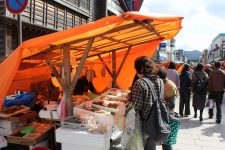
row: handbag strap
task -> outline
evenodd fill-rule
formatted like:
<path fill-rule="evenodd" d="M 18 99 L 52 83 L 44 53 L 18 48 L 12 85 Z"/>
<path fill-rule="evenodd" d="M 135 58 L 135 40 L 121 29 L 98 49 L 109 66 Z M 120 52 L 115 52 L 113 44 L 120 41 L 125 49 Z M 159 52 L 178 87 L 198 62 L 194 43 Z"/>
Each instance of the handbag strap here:
<path fill-rule="evenodd" d="M 159 95 L 157 96 L 153 85 L 152 81 L 151 81 L 147 78 L 142 78 L 142 79 L 147 85 L 149 87 L 152 94 L 154 100 L 156 100 L 158 96 L 159 99 L 163 99 L 163 93 L 164 89 L 163 82 L 162 80 L 158 79 L 160 84 L 159 87 Z"/>

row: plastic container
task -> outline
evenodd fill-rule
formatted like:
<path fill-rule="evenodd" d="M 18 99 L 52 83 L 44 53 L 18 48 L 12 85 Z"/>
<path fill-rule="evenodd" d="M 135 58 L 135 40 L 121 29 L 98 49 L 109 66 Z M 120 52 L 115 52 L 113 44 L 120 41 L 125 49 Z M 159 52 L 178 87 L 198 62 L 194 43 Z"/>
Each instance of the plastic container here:
<path fill-rule="evenodd" d="M 20 131 L 21 134 L 25 134 L 32 133 L 36 128 L 36 126 L 29 126 Z"/>

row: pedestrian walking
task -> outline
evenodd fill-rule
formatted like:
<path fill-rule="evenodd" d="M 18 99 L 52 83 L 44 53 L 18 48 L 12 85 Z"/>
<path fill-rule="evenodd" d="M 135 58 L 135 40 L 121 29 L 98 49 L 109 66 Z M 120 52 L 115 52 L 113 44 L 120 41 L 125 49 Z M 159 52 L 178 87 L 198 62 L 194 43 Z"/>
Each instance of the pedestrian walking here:
<path fill-rule="evenodd" d="M 222 104 L 224 91 L 225 85 L 225 71 L 221 69 L 221 63 L 219 62 L 215 62 L 214 67 L 215 65 L 215 69 L 210 73 L 209 80 L 208 88 L 212 99 L 216 102 L 216 106 L 217 112 L 216 117 L 216 121 L 219 125 L 221 123 L 222 115 Z M 209 110 L 209 118 L 213 118 L 213 108 L 212 108 L 210 109 Z"/>
<path fill-rule="evenodd" d="M 175 103 L 176 97 L 177 97 L 179 93 L 177 87 L 173 82 L 174 81 L 169 80 L 167 77 L 166 71 L 163 69 L 161 67 L 158 73 L 158 76 L 163 80 L 164 86 L 164 98 L 168 109 L 170 113 L 170 121 L 171 131 L 170 135 L 169 135 L 167 140 L 163 142 L 162 147 L 163 150 L 173 150 L 173 144 L 177 143 L 176 142 L 176 136 L 178 132 L 179 126 L 179 121 L 178 119 L 178 124 L 172 120 L 175 116 L 174 107 L 175 109 Z M 172 126 L 172 124 L 176 124 L 176 126 Z"/>
<path fill-rule="evenodd" d="M 180 89 L 180 80 L 178 72 L 176 70 L 176 64 L 175 63 L 171 61 L 168 67 L 167 74 L 167 78 L 174 82 L 178 89 Z"/>
<path fill-rule="evenodd" d="M 132 89 L 132 97 L 131 95 L 133 105 L 137 113 L 138 111 L 141 119 L 141 121 L 142 123 L 147 120 L 149 115 L 150 115 L 150 111 L 152 107 L 153 101 L 153 97 L 151 93 L 150 89 L 145 81 L 141 79 L 139 79 L 135 81 L 135 82 Z M 143 77 L 144 77 L 151 81 L 154 87 L 156 94 L 156 95 L 160 95 L 160 89 L 163 87 L 160 87 L 160 82 L 162 82 L 160 78 L 157 76 L 151 74 L 154 72 L 155 66 L 154 62 L 148 57 L 144 57 L 141 59 L 142 65 L 140 65 L 142 71 Z M 149 140 L 148 141 L 148 137 L 147 133 L 143 130 L 142 129 L 144 148 L 146 150 L 156 150 L 156 143 Z"/>
<path fill-rule="evenodd" d="M 203 70 L 203 65 L 198 63 L 195 71 L 192 76 L 192 80 L 191 85 L 192 83 L 193 99 L 193 103 L 194 113 L 194 118 L 197 118 L 197 110 L 200 110 L 200 114 L 199 118 L 201 122 L 203 119 L 202 117 L 203 111 L 205 107 L 206 97 L 207 93 L 208 75 Z"/>
<path fill-rule="evenodd" d="M 182 117 L 183 115 L 187 117 L 189 114 L 190 116 L 190 104 L 191 88 L 191 77 L 189 73 L 190 67 L 188 64 L 185 64 L 180 76 L 180 95 L 179 112 L 180 116 Z M 185 108 L 185 112 L 184 110 Z"/>
<path fill-rule="evenodd" d="M 209 77 L 209 74 L 213 71 L 210 64 L 207 64 L 206 67 L 205 71 L 208 75 Z"/>

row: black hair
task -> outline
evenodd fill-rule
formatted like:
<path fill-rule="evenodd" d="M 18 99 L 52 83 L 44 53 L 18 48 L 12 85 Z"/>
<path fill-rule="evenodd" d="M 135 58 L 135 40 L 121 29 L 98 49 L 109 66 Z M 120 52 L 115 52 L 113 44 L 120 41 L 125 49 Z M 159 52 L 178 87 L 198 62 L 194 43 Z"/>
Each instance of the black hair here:
<path fill-rule="evenodd" d="M 198 65 L 197 63 L 196 70 L 197 71 L 201 71 L 203 69 L 203 65 L 199 63 Z"/>
<path fill-rule="evenodd" d="M 221 67 L 221 63 L 218 61 L 219 62 L 215 62 L 214 64 L 216 68 L 220 68 Z"/>
<path fill-rule="evenodd" d="M 143 59 L 144 63 L 144 67 L 143 74 L 145 74 L 145 76 L 149 76 L 150 75 L 154 72 L 155 68 L 155 64 L 154 63 L 151 59 L 152 58 L 146 57 Z"/>
<path fill-rule="evenodd" d="M 157 74 L 161 79 L 165 79 L 167 77 L 167 73 L 166 73 L 165 69 L 164 69 L 160 67 L 158 73 Z"/>
<path fill-rule="evenodd" d="M 169 64 L 168 69 L 176 69 L 176 64 L 175 63 L 171 61 Z"/>
<path fill-rule="evenodd" d="M 143 72 L 143 67 L 144 69 L 143 62 L 143 58 L 146 56 L 141 56 L 137 58 L 136 59 L 134 63 L 134 66 L 136 70 L 137 73 L 142 74 Z"/>
<path fill-rule="evenodd" d="M 184 64 L 184 68 L 183 68 L 182 72 L 189 71 L 190 67 L 188 64 Z"/>
<path fill-rule="evenodd" d="M 154 68 L 154 63 L 149 57 L 145 56 L 141 56 L 139 57 L 135 60 L 135 64 L 134 65 L 137 73 L 142 74 L 147 74 L 145 75 L 150 74 L 151 74 Z"/>

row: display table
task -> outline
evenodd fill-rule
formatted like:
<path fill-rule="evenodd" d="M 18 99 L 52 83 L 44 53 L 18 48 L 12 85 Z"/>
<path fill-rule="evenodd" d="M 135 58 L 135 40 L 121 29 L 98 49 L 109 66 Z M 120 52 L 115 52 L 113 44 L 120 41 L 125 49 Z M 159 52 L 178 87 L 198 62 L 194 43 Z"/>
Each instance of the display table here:
<path fill-rule="evenodd" d="M 112 127 L 114 122 L 113 121 L 113 116 L 110 114 L 103 114 L 89 111 L 84 109 L 73 107 L 73 115 L 75 116 L 76 113 L 80 112 L 90 114 L 94 116 L 95 118 L 96 116 L 97 121 L 102 124 L 109 126 L 110 126 Z"/>
<path fill-rule="evenodd" d="M 62 144 L 62 150 L 109 150 L 110 146 L 111 127 L 107 127 L 107 132 L 104 134 L 94 134 L 90 133 L 86 130 L 72 129 L 59 127 L 56 131 L 56 141 Z"/>

